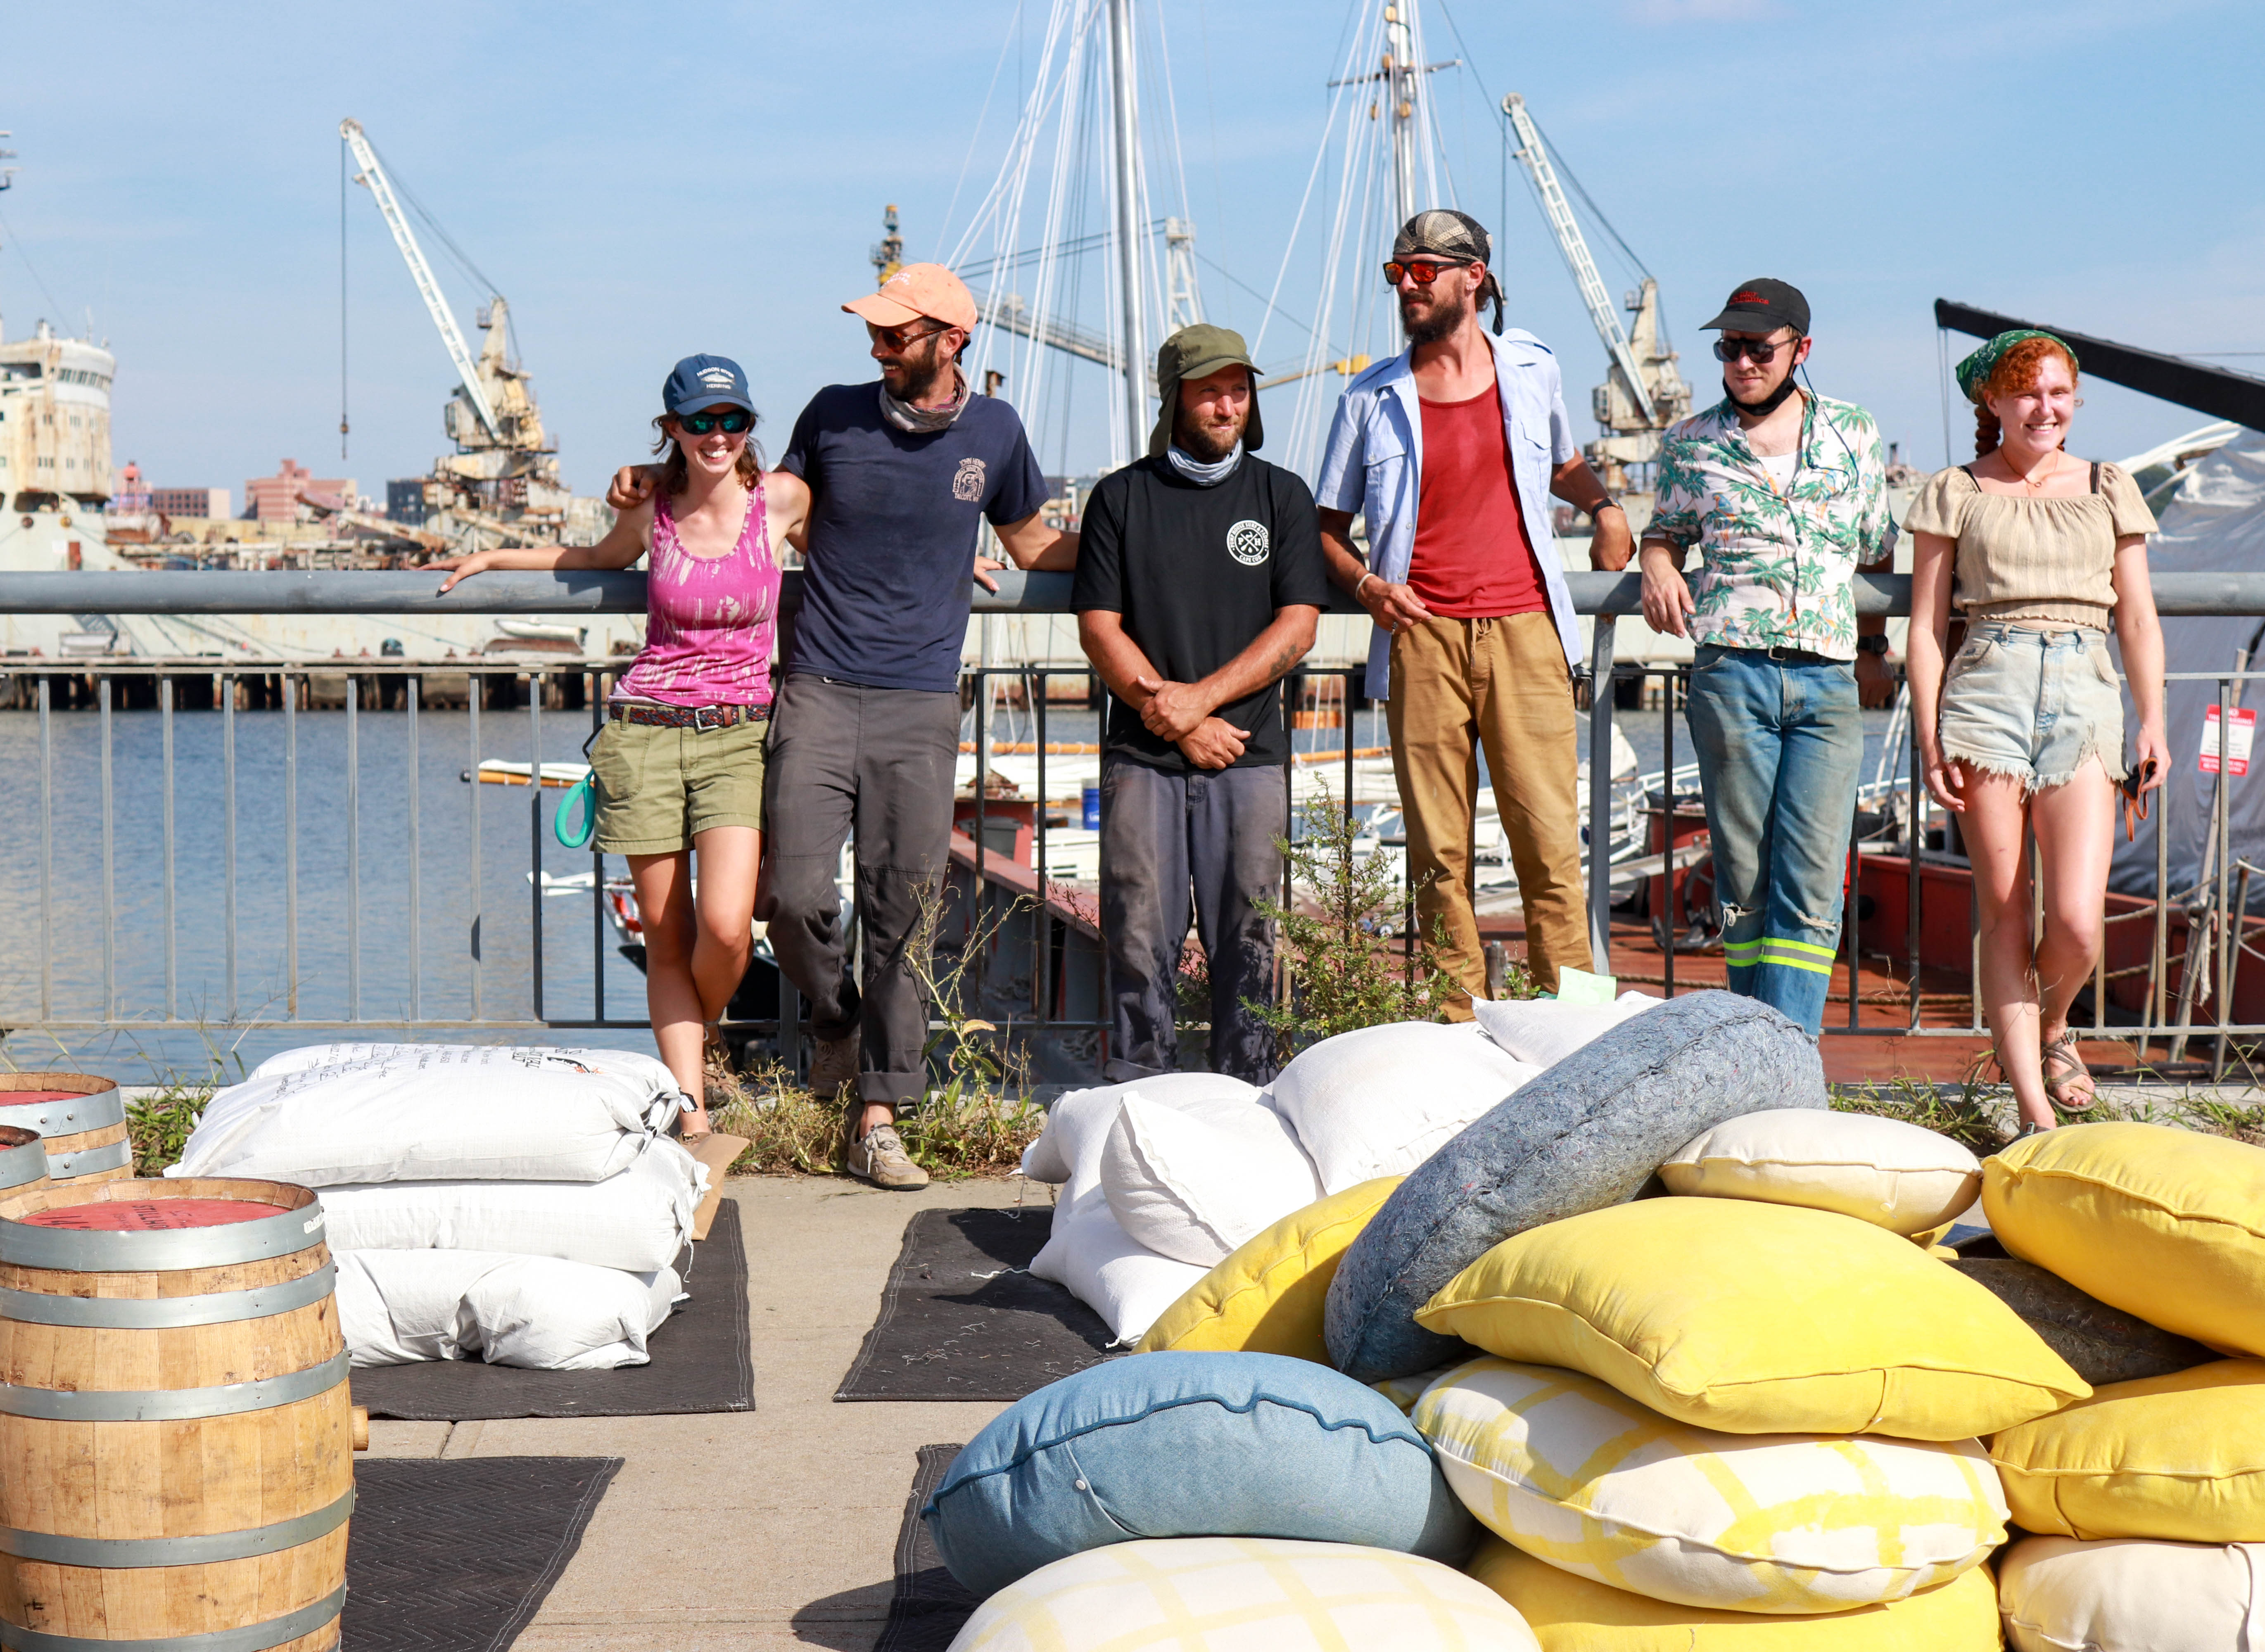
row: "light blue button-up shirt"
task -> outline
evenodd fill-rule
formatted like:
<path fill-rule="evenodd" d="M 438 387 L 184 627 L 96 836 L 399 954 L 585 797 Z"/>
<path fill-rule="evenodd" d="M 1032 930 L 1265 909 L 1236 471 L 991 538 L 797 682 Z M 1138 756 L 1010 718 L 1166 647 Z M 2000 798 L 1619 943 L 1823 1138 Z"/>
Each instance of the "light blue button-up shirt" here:
<path fill-rule="evenodd" d="M 1408 576 L 1417 530 L 1421 469 L 1423 418 L 1413 375 L 1411 349 L 1354 377 L 1336 407 L 1315 492 L 1320 507 L 1361 514 L 1366 521 L 1370 568 L 1386 581 L 1402 583 Z M 1569 595 L 1550 527 L 1549 484 L 1554 469 L 1578 455 L 1562 393 L 1562 374 L 1551 351 L 1530 332 L 1513 328 L 1500 336 L 1487 335 L 1495 353 L 1497 389 L 1518 501 L 1569 670 L 1583 652 Z M 1366 693 L 1380 700 L 1388 694 L 1390 633 L 1377 626 L 1368 655 Z"/>

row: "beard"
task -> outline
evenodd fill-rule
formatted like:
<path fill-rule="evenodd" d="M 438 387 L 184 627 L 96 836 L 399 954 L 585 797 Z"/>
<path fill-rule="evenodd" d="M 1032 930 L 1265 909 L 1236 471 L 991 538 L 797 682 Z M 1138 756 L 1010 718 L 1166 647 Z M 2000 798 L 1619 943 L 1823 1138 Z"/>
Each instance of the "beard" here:
<path fill-rule="evenodd" d="M 917 353 L 908 353 L 899 360 L 904 376 L 903 388 L 894 392 L 905 403 L 918 403 L 931 397 L 939 387 L 948 382 L 957 359 L 945 356 L 939 344 L 932 340 Z"/>
<path fill-rule="evenodd" d="M 1421 346 L 1438 342 L 1450 336 L 1460 327 L 1472 313 L 1469 302 L 1460 299 L 1451 301 L 1435 298 L 1430 316 L 1419 320 L 1412 317 L 1405 300 L 1400 307 L 1404 334 L 1412 345 Z"/>
<path fill-rule="evenodd" d="M 1198 424 L 1189 419 L 1183 411 L 1175 417 L 1172 437 L 1174 442 L 1200 463 L 1215 463 L 1227 457 L 1243 436 L 1248 417 L 1235 420 L 1225 427 Z"/>

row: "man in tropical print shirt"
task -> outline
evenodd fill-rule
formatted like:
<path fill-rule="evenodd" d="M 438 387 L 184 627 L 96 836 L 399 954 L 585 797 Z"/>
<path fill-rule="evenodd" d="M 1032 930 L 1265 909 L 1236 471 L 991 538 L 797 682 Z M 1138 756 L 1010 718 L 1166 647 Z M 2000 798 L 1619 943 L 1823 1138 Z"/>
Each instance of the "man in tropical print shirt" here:
<path fill-rule="evenodd" d="M 1885 685 L 1883 623 L 1857 619 L 1850 585 L 1855 571 L 1889 559 L 1897 534 L 1887 506 L 1885 467 L 1875 426 L 1863 409 L 1800 390 L 1794 370 L 1810 351 L 1809 304 L 1797 289 L 1773 279 L 1743 282 L 1707 329 L 1721 331 L 1725 400 L 1672 427 L 1662 440 L 1656 506 L 1641 551 L 1645 616 L 1655 630 L 1690 637 L 1697 645 L 1688 710 L 1708 814 L 1731 989 L 1770 1004 L 1818 1035 L 1839 939 L 1844 878 L 1863 739 L 1859 683 Z M 1695 545 L 1703 561 L 1686 581 L 1684 557 Z"/>

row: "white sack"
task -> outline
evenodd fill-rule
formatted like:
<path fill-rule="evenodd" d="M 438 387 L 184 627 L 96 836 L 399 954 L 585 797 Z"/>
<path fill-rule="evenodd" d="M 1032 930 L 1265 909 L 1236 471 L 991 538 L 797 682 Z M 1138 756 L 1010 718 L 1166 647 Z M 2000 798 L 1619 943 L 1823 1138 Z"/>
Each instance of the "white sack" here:
<path fill-rule="evenodd" d="M 1569 1005 L 1552 1000 L 1473 1001 L 1475 1022 L 1497 1045 L 1517 1059 L 1542 1067 L 1550 1066 L 1627 1020 L 1665 1001 L 1632 989 L 1607 1005 Z"/>
<path fill-rule="evenodd" d="M 1149 1248 L 1176 1260 L 1210 1268 L 1252 1236 L 1322 1197 L 1318 1176 L 1292 1130 L 1270 1107 L 1249 1103 L 1207 1103 L 1198 1110 L 1183 1111 L 1148 1100 L 1136 1090 L 1122 1099 L 1100 1153 L 1099 1174 L 1105 1198 L 1126 1235 Z"/>
<path fill-rule="evenodd" d="M 1047 1243 L 1030 1264 L 1032 1277 L 1062 1284 L 1098 1314 L 1120 1342 L 1132 1342 L 1208 1271 L 1206 1268 L 1160 1255 L 1127 1234 L 1111 1208 L 1101 1179 L 1101 1161 L 1111 1126 L 1126 1095 L 1137 1092 L 1162 1109 L 1198 1114 L 1249 1107 L 1259 1093 L 1248 1084 L 1211 1074 L 1167 1074 L 1159 1078 L 1071 1093 L 1056 1102 L 1048 1124 L 1066 1172 Z"/>
<path fill-rule="evenodd" d="M 2028 1536 L 2012 1546 L 1999 1559 L 1999 1602 L 2008 1646 L 2015 1652 L 2254 1652 L 2265 1643 L 2265 1544 L 2210 1544 L 2119 1539 L 2087 1542 L 2057 1536 Z"/>
<path fill-rule="evenodd" d="M 337 1300 L 340 1328 L 355 1367 L 376 1366 L 438 1359 L 470 1359 L 534 1369 L 608 1369 L 648 1363 L 647 1339 L 669 1317 L 682 1289 L 674 1269 L 631 1273 L 550 1258 L 454 1250 L 338 1251 Z"/>
<path fill-rule="evenodd" d="M 1811 1109 L 1778 1109 L 1739 1116 L 1704 1131 L 1659 1167 L 1659 1175 L 1672 1194 L 1743 1198 L 1838 1212 L 1908 1236 L 1941 1226 L 1970 1207 L 1980 1193 L 1981 1162 L 1969 1149 L 1945 1136 L 1899 1119 Z"/>
<path fill-rule="evenodd" d="M 694 1212 L 706 1186 L 706 1171 L 680 1145 L 662 1139 L 627 1169 L 603 1182 L 397 1182 L 324 1188 L 322 1197 L 330 1244 L 336 1249 L 475 1250 L 550 1257 L 641 1273 L 669 1267 L 689 1240 Z"/>
<path fill-rule="evenodd" d="M 431 1180 L 601 1181 L 629 1167 L 669 1126 L 678 1105 L 675 1081 L 658 1061 L 622 1052 L 545 1047 L 338 1044 L 288 1052 L 262 1064 L 246 1081 L 215 1095 L 168 1175 L 269 1178 L 321 1189 L 350 1183 Z"/>
<path fill-rule="evenodd" d="M 1113 1122 L 1118 1106 L 1125 1095 L 1137 1092 L 1164 1105 L 1176 1107 L 1194 1102 L 1255 1100 L 1262 1092 L 1243 1081 L 1211 1073 L 1176 1073 L 1063 1093 L 1049 1108 L 1045 1127 L 1023 1154 L 1021 1174 L 1033 1180 L 1057 1184 L 1069 1181 L 1080 1147 L 1088 1139 L 1105 1135 Z"/>
<path fill-rule="evenodd" d="M 1505 1053 L 1475 1025 L 1407 1022 L 1362 1029 L 1324 1040 L 1297 1055 L 1278 1074 L 1269 1094 L 1317 1168 L 1324 1192 L 1332 1194 L 1374 1178 L 1407 1173 L 1541 1071 Z"/>

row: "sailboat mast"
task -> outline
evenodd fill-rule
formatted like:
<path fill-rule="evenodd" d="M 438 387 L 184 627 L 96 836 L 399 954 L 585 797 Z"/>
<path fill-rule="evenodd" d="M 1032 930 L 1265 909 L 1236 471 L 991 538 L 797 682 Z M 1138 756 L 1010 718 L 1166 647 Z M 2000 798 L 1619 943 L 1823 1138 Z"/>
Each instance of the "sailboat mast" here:
<path fill-rule="evenodd" d="M 1150 415 L 1146 382 L 1147 360 L 1144 326 L 1145 309 L 1140 224 L 1139 132 L 1132 0 L 1109 0 L 1109 12 L 1116 207 L 1116 235 L 1123 314 L 1124 389 L 1127 447 L 1119 461 L 1129 462 L 1141 454 Z"/>
<path fill-rule="evenodd" d="M 1417 137 L 1416 107 L 1420 69 L 1414 62 L 1412 19 L 1416 0 L 1395 0 L 1385 8 L 1387 52 L 1384 70 L 1385 89 L 1389 106 L 1389 127 L 1392 151 L 1395 230 L 1418 211 L 1416 185 L 1416 152 Z"/>

